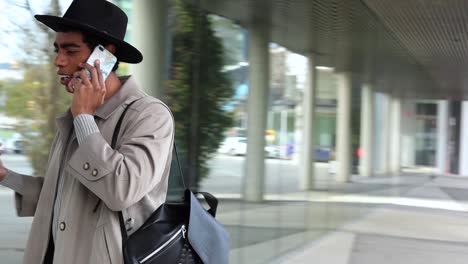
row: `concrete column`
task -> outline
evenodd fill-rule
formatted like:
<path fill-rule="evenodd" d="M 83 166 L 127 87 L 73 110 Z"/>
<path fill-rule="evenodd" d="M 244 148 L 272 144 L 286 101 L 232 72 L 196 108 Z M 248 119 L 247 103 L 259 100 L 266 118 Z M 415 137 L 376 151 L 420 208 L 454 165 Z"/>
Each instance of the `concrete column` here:
<path fill-rule="evenodd" d="M 361 115 L 361 134 L 360 138 L 363 155 L 360 160 L 360 175 L 367 177 L 372 176 L 373 170 L 373 136 L 374 106 L 374 95 L 372 87 L 370 84 L 364 84 L 362 88 Z"/>
<path fill-rule="evenodd" d="M 132 12 L 132 42 L 142 53 L 144 58 L 142 62 L 134 65 L 130 65 L 130 70 L 134 75 L 144 91 L 150 95 L 157 97 L 162 98 L 164 94 L 165 81 L 167 77 L 168 70 L 167 57 L 168 52 L 167 48 L 168 36 L 169 32 L 168 29 L 167 20 L 169 5 L 167 0 L 134 0 Z"/>
<path fill-rule="evenodd" d="M 401 167 L 401 108 L 401 99 L 397 97 L 391 97 L 390 102 L 391 102 L 390 109 L 391 118 L 390 123 L 391 124 L 390 131 L 390 142 L 389 146 L 390 156 L 390 162 L 389 167 L 390 173 L 395 174 L 399 174 Z"/>
<path fill-rule="evenodd" d="M 284 109 L 280 111 L 280 139 L 279 137 L 280 146 L 286 146 L 288 143 L 288 110 Z"/>
<path fill-rule="evenodd" d="M 402 133 L 401 144 L 401 161 L 402 167 L 410 168 L 415 166 L 415 135 L 416 131 L 415 112 L 415 103 L 409 100 L 405 100 L 402 104 L 402 120 L 401 125 L 402 125 L 401 129 Z"/>
<path fill-rule="evenodd" d="M 336 131 L 337 141 L 337 146 L 336 150 L 337 164 L 338 165 L 336 177 L 337 182 L 346 182 L 350 180 L 351 176 L 351 160 L 352 156 L 351 149 L 351 97 L 352 81 L 350 73 L 340 73 L 338 76 L 338 88 L 337 127 Z"/>
<path fill-rule="evenodd" d="M 374 145 L 374 174 L 384 174 L 388 173 L 388 145 L 389 131 L 388 133 L 389 125 L 389 115 L 388 98 L 386 94 L 380 93 L 375 93 L 375 102 L 374 133 L 374 141 L 379 143 Z"/>
<path fill-rule="evenodd" d="M 273 129 L 275 128 L 274 119 L 274 113 L 275 112 L 271 111 L 267 113 L 267 128 L 269 129 Z"/>
<path fill-rule="evenodd" d="M 459 174 L 463 176 L 468 176 L 468 137 L 466 136 L 468 132 L 468 101 L 462 101 L 461 112 L 461 126 L 460 131 L 460 146 L 459 167 Z"/>
<path fill-rule="evenodd" d="M 295 164 L 301 164 L 302 160 L 303 146 L 303 140 L 304 136 L 303 132 L 304 126 L 304 121 L 303 110 L 304 108 L 302 104 L 297 104 L 294 110 L 295 118 L 295 130 L 294 134 L 295 142 L 295 146 L 294 153 L 292 158 Z M 302 178 L 302 174 L 301 172 L 300 179 Z"/>
<path fill-rule="evenodd" d="M 308 54 L 307 85 L 304 90 L 303 105 L 303 134 L 302 162 L 301 175 L 299 184 L 300 189 L 305 190 L 310 190 L 314 188 L 315 158 L 314 153 L 315 145 L 313 140 L 314 136 L 315 101 L 317 79 L 316 62 L 316 57 L 312 54 Z"/>
<path fill-rule="evenodd" d="M 385 138 L 384 142 L 385 146 L 384 150 L 385 152 L 385 158 L 383 164 L 383 173 L 386 174 L 390 174 L 391 172 L 392 148 L 393 127 L 392 121 L 393 123 L 392 102 L 392 98 L 390 94 L 386 94 L 385 97 L 387 103 L 385 109 L 386 123 L 385 134 Z"/>
<path fill-rule="evenodd" d="M 438 100 L 437 115 L 437 137 L 436 160 L 436 166 L 438 174 L 444 174 L 448 172 L 448 162 L 447 164 L 448 158 L 448 143 L 449 122 L 448 124 L 449 116 L 449 106 L 447 100 Z"/>
<path fill-rule="evenodd" d="M 261 23 L 253 23 L 249 28 L 249 81 L 248 104 L 247 150 L 246 163 L 246 172 L 244 184 L 244 198 L 246 201 L 259 202 L 263 200 L 264 186 L 264 176 L 265 168 L 264 159 L 265 135 L 267 116 L 267 109 L 269 94 L 269 77 L 270 73 L 269 68 L 269 34 L 268 27 Z"/>

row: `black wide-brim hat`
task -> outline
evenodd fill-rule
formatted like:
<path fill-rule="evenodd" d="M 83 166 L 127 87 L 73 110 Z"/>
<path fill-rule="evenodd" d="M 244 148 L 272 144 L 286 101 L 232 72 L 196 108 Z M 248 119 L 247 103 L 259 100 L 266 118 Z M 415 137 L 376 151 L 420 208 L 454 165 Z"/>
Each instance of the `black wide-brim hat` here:
<path fill-rule="evenodd" d="M 140 63 L 143 59 L 141 52 L 130 44 L 124 41 L 127 27 L 128 19 L 126 15 L 120 8 L 105 0 L 74 0 L 69 7 L 63 17 L 47 15 L 35 15 L 35 18 L 56 32 L 71 30 L 78 30 L 83 33 L 92 35 L 116 46 L 116 51 L 115 55 L 119 61 L 130 63 Z"/>

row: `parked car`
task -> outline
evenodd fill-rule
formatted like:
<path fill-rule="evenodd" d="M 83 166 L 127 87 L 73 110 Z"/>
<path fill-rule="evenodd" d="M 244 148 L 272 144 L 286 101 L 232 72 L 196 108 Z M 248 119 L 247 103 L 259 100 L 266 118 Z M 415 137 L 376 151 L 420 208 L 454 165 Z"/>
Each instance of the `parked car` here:
<path fill-rule="evenodd" d="M 265 146 L 265 157 L 268 158 L 281 158 L 281 153 L 279 147 L 275 146 Z"/>
<path fill-rule="evenodd" d="M 3 144 L 4 146 L 4 151 L 5 153 L 18 154 L 23 154 L 24 152 L 24 145 L 25 141 L 22 135 L 18 133 L 15 134 Z"/>
<path fill-rule="evenodd" d="M 227 137 L 221 144 L 221 145 L 218 150 L 219 153 L 226 154 L 234 156 L 239 156 L 246 155 L 247 151 L 247 139 L 244 137 Z M 280 150 L 278 147 L 274 146 L 265 146 L 265 157 L 268 158 L 280 158 Z"/>
<path fill-rule="evenodd" d="M 4 139 L 0 138 L 0 155 L 4 153 L 5 145 L 5 143 Z"/>
<path fill-rule="evenodd" d="M 332 154 L 332 149 L 327 147 L 321 147 L 319 146 L 315 148 L 315 161 L 320 162 L 328 162 L 333 159 Z"/>
<path fill-rule="evenodd" d="M 222 142 L 220 147 L 218 150 L 219 153 L 233 155 L 235 156 L 240 155 L 245 155 L 247 150 L 247 145 L 246 138 L 244 137 L 228 137 Z"/>
<path fill-rule="evenodd" d="M 24 146 L 25 141 L 21 139 L 16 140 L 12 141 L 12 149 L 13 153 L 18 154 L 24 154 Z"/>

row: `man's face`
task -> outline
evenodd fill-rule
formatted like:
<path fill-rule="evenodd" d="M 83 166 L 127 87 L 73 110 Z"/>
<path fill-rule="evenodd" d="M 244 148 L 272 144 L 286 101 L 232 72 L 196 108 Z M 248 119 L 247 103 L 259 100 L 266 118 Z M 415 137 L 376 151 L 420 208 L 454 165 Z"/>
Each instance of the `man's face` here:
<path fill-rule="evenodd" d="M 56 55 L 54 63 L 58 69 L 57 73 L 60 77 L 61 84 L 68 88 L 66 90 L 72 93 L 73 91 L 67 87 L 74 73 L 81 70 L 79 66 L 80 63 L 84 63 L 90 55 L 92 51 L 84 41 L 83 43 L 83 37 L 82 33 L 78 32 L 56 32 L 56 39 L 54 43 Z"/>

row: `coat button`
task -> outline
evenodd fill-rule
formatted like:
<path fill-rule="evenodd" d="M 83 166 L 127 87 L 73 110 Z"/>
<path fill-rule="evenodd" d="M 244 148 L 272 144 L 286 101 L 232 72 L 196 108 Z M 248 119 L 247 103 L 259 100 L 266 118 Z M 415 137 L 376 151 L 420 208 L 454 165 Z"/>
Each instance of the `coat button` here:
<path fill-rule="evenodd" d="M 90 166 L 90 165 L 87 161 L 85 164 L 84 162 L 83 169 L 85 170 L 89 170 Z"/>
<path fill-rule="evenodd" d="M 65 222 L 61 222 L 59 226 L 60 230 L 63 231 L 65 230 L 66 226 Z"/>
<path fill-rule="evenodd" d="M 97 176 L 98 174 L 98 170 L 97 169 L 93 169 L 92 172 L 92 176 Z"/>

